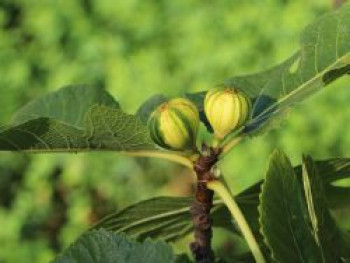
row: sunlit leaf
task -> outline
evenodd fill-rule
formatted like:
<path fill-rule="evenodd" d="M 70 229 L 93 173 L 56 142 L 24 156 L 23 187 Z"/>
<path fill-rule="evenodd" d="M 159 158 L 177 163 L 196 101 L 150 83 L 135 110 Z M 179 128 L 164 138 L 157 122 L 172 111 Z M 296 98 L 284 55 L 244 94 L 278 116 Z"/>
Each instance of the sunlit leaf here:
<path fill-rule="evenodd" d="M 321 17 L 305 28 L 300 37 L 300 50 L 284 62 L 268 70 L 253 74 L 233 77 L 225 81 L 223 84 L 229 88 L 237 88 L 242 90 L 247 93 L 253 102 L 253 110 L 251 119 L 242 131 L 242 133 L 251 135 L 260 133 L 266 130 L 275 123 L 279 121 L 290 107 L 301 102 L 338 78 L 350 72 L 350 5 L 348 4 L 337 10 L 327 14 Z M 203 96 L 203 92 L 192 94 L 193 101 L 199 101 Z"/>
<path fill-rule="evenodd" d="M 255 84 L 248 86 L 241 86 L 240 81 L 236 82 L 236 78 L 232 78 L 225 83 L 229 86 L 243 88 L 255 100 L 254 104 L 253 119 L 248 123 L 244 132 L 251 133 L 263 128 L 275 115 L 282 113 L 291 106 L 304 100 L 308 97 L 332 82 L 350 71 L 350 5 L 346 5 L 336 11 L 327 14 L 321 17 L 311 24 L 302 32 L 300 40 L 300 50 L 296 55 L 282 64 L 269 75 L 270 79 L 264 84 L 253 82 Z"/>
<path fill-rule="evenodd" d="M 0 133 L 0 150 L 19 151 L 46 152 L 72 152 L 96 150 L 109 151 L 123 151 L 156 150 L 153 142 L 149 136 L 147 127 L 140 121 L 138 117 L 124 113 L 119 106 L 106 91 L 98 88 L 87 86 L 70 86 L 36 100 L 27 105 L 17 113 L 14 119 L 14 125 L 3 129 Z"/>
<path fill-rule="evenodd" d="M 119 103 L 115 101 L 113 97 L 110 94 L 100 87 L 96 86 L 79 85 L 77 86 L 68 86 L 61 89 L 38 98 L 30 102 L 24 106 L 14 115 L 13 122 L 16 125 L 31 120 L 41 118 L 48 118 L 57 120 L 65 124 L 75 127 L 82 127 L 84 124 L 85 113 L 94 105 L 105 105 L 114 108 L 120 108 Z"/>

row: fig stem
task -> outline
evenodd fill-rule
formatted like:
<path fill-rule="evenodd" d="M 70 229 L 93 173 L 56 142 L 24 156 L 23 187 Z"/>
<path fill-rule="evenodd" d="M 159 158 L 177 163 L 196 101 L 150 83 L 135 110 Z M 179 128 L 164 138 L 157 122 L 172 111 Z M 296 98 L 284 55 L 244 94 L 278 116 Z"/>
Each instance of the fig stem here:
<path fill-rule="evenodd" d="M 219 157 L 221 158 L 227 153 L 241 141 L 243 137 L 236 137 L 234 138 L 226 143 L 226 144 L 222 146 L 222 156 Z"/>
<path fill-rule="evenodd" d="M 193 163 L 190 159 L 190 156 L 181 155 L 181 154 L 174 152 L 159 151 L 155 151 L 141 150 L 143 151 L 127 152 L 122 152 L 125 154 L 130 156 L 141 157 L 150 157 L 164 159 L 180 164 L 188 168 L 192 169 L 193 167 Z"/>
<path fill-rule="evenodd" d="M 207 183 L 207 187 L 212 190 L 219 195 L 227 207 L 233 217 L 237 223 L 257 263 L 264 263 L 266 262 L 258 244 L 245 218 L 243 214 L 230 192 L 220 180 L 214 180 Z"/>

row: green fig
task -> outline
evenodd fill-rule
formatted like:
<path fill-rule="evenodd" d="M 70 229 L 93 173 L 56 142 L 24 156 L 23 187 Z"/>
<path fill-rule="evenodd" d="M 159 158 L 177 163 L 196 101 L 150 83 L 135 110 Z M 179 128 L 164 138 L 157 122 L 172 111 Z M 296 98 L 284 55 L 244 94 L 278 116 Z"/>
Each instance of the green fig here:
<path fill-rule="evenodd" d="M 245 93 L 237 89 L 229 88 L 217 88 L 208 91 L 205 97 L 204 104 L 204 108 L 206 116 L 210 124 L 213 129 L 215 137 L 216 137 L 220 140 L 224 138 L 228 134 L 238 129 L 244 125 L 250 117 L 252 107 L 250 99 Z"/>
<path fill-rule="evenodd" d="M 194 150 L 196 146 L 196 137 L 199 124 L 199 114 L 195 105 L 187 99 L 181 98 L 176 98 L 161 104 L 150 116 L 148 122 L 151 138 L 161 147 L 173 150 Z"/>

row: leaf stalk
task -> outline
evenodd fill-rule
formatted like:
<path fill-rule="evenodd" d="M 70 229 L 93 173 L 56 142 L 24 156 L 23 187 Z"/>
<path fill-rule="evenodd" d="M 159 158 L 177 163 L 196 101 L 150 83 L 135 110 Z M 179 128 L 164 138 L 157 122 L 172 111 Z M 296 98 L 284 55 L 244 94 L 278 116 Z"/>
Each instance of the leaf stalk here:
<path fill-rule="evenodd" d="M 133 152 L 125 152 L 123 153 L 130 156 L 139 157 L 151 157 L 165 159 L 182 165 L 188 168 L 192 169 L 193 167 L 193 163 L 190 156 L 185 156 L 177 153 L 162 151 L 164 152 L 158 151 L 137 151 Z"/>
<path fill-rule="evenodd" d="M 236 137 L 234 138 L 222 146 L 221 145 L 222 149 L 222 153 L 220 157 L 220 159 L 226 154 L 242 140 L 242 137 Z"/>
<path fill-rule="evenodd" d="M 243 214 L 230 192 L 221 181 L 217 180 L 207 182 L 207 187 L 212 190 L 219 195 L 229 210 L 232 216 L 237 223 L 243 235 L 246 240 L 249 247 L 257 263 L 265 263 L 266 261 L 254 236 Z"/>

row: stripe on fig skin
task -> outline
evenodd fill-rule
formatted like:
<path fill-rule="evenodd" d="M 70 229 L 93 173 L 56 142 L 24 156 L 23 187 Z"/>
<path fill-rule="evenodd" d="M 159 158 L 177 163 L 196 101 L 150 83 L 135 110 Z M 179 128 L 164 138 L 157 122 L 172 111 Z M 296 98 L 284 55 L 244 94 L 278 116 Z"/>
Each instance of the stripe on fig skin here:
<path fill-rule="evenodd" d="M 162 129 L 164 142 L 169 146 L 171 145 L 173 147 L 177 149 L 181 149 L 182 147 L 186 146 L 189 139 L 188 133 L 186 132 L 185 128 L 182 124 L 182 122 L 173 110 L 174 109 L 169 109 L 163 116 L 163 118 L 161 118 L 161 125 L 160 129 Z"/>
<path fill-rule="evenodd" d="M 195 146 L 191 144 L 195 143 L 196 136 L 197 132 L 197 126 L 195 126 L 194 127 L 193 122 L 190 122 L 188 116 L 184 115 L 186 111 L 182 111 L 182 112 L 177 109 L 173 109 L 179 117 L 183 123 L 183 127 L 185 132 L 188 139 L 187 138 L 186 147 L 188 148 L 192 148 L 190 147 Z M 198 121 L 195 122 L 199 122 L 199 119 Z"/>
<path fill-rule="evenodd" d="M 162 133 L 159 128 L 159 117 L 156 115 L 159 115 L 159 112 L 154 112 L 153 117 L 150 118 L 148 124 L 150 131 L 151 138 L 160 146 L 162 147 L 166 147 L 166 146 L 163 142 L 162 136 L 163 137 Z"/>

